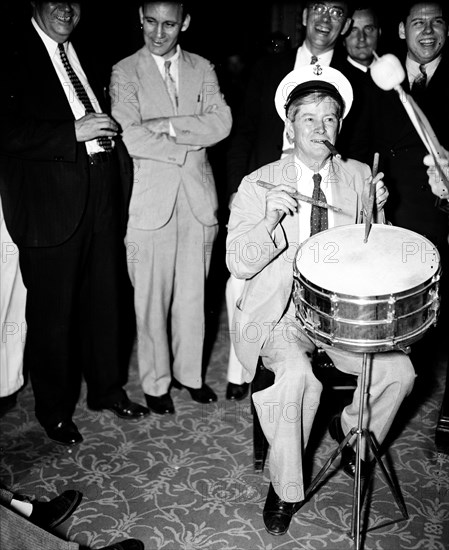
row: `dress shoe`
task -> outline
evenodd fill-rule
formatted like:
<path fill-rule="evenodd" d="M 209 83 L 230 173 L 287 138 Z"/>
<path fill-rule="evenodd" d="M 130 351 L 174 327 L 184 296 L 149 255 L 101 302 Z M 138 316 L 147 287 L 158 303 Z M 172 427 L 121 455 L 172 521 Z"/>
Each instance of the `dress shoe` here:
<path fill-rule="evenodd" d="M 343 469 L 346 474 L 352 478 L 355 478 L 356 466 L 356 453 L 353 447 L 348 442 L 341 452 L 341 464 L 343 465 Z M 340 415 L 336 415 L 332 419 L 329 426 L 329 432 L 332 438 L 340 444 L 344 440 L 345 436 L 341 426 L 341 420 Z M 360 473 L 362 480 L 368 477 L 372 468 L 372 462 L 367 462 L 361 459 L 361 468 Z"/>
<path fill-rule="evenodd" d="M 45 431 L 50 439 L 58 443 L 65 445 L 74 445 L 79 443 L 83 441 L 83 438 L 72 420 L 67 421 L 62 421 L 55 425 L 56 426 L 45 427 Z"/>
<path fill-rule="evenodd" d="M 144 544 L 140 540 L 134 539 L 127 539 L 109 546 L 101 548 L 97 550 L 144 550 Z"/>
<path fill-rule="evenodd" d="M 270 484 L 263 512 L 263 518 L 266 530 L 271 534 L 276 536 L 285 534 L 287 532 L 293 516 L 301 507 L 304 503 L 304 500 L 292 503 L 281 500 L 276 493 L 271 482 Z"/>
<path fill-rule="evenodd" d="M 159 396 L 152 396 L 148 394 L 145 394 L 146 403 L 150 410 L 158 414 L 164 415 L 165 414 L 174 414 L 175 411 L 173 402 L 171 397 L 169 393 Z"/>
<path fill-rule="evenodd" d="M 137 403 L 133 402 L 126 396 L 114 403 L 114 404 L 100 408 L 93 408 L 93 410 L 108 410 L 112 412 L 121 418 L 128 419 L 141 419 L 149 414 L 149 409 Z"/>
<path fill-rule="evenodd" d="M 172 385 L 176 388 L 181 389 L 183 388 L 188 390 L 193 400 L 197 402 L 205 404 L 217 401 L 217 397 L 213 390 L 206 384 L 204 382 L 201 388 L 191 388 L 187 386 L 183 385 L 179 382 L 173 378 Z"/>
<path fill-rule="evenodd" d="M 235 384 L 228 381 L 226 392 L 226 399 L 229 400 L 239 401 L 243 399 L 247 396 L 249 389 L 249 383 Z"/>
<path fill-rule="evenodd" d="M 33 506 L 32 514 L 29 518 L 31 522 L 45 529 L 52 529 L 69 518 L 82 500 L 82 493 L 74 490 L 67 490 L 60 495 L 47 502 L 32 500 L 31 503 Z"/>

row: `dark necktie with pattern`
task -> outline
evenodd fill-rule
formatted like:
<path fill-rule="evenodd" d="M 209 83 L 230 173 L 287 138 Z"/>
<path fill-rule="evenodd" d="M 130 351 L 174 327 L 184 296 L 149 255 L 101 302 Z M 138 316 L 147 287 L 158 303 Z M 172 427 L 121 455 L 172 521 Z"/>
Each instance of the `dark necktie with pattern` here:
<path fill-rule="evenodd" d="M 85 89 L 70 63 L 66 54 L 63 44 L 59 43 L 58 48 L 63 65 L 78 98 L 86 110 L 86 114 L 95 113 L 95 110 Z M 98 143 L 104 148 L 104 150 L 109 152 L 113 150 L 110 138 L 102 136 L 97 139 Z"/>
<path fill-rule="evenodd" d="M 310 226 L 310 235 L 312 236 L 324 230 L 328 229 L 328 213 L 327 209 L 318 206 L 312 205 L 311 213 Z M 318 173 L 313 174 L 314 188 L 312 198 L 320 201 L 327 202 L 326 196 L 320 187 L 322 176 Z"/>
<path fill-rule="evenodd" d="M 427 77 L 425 65 L 421 64 L 420 63 L 419 67 L 421 74 L 417 76 L 413 83 L 411 89 L 411 94 L 414 99 L 419 102 L 425 94 L 426 87 L 427 81 Z"/>
<path fill-rule="evenodd" d="M 178 104 L 178 97 L 177 93 L 176 84 L 171 74 L 170 69 L 171 65 L 171 61 L 165 61 L 165 81 L 168 93 L 174 109 L 175 114 L 177 114 Z"/>
<path fill-rule="evenodd" d="M 312 55 L 310 64 L 315 64 L 319 61 L 318 60 L 317 56 L 313 55 Z"/>

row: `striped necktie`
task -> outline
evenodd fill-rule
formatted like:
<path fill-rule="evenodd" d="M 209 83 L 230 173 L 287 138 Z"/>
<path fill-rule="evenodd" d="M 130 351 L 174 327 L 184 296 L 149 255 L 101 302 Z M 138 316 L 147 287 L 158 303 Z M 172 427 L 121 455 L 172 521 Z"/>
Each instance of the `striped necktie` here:
<path fill-rule="evenodd" d="M 310 235 L 312 236 L 324 230 L 328 229 L 328 213 L 327 209 L 312 204 L 311 212 L 310 225 Z M 319 173 L 313 175 L 314 186 L 312 198 L 323 202 L 327 202 L 326 197 L 324 193 L 321 189 L 320 185 L 322 177 Z"/>
<path fill-rule="evenodd" d="M 175 114 L 177 114 L 178 104 L 178 97 L 177 93 L 176 84 L 171 74 L 170 69 L 171 65 L 171 61 L 165 61 L 165 81 L 167 89 L 170 99 L 172 103 Z"/>
<path fill-rule="evenodd" d="M 427 75 L 425 65 L 421 64 L 420 63 L 419 68 L 421 74 L 418 75 L 412 84 L 411 90 L 411 94 L 414 99 L 418 101 L 423 98 L 426 89 L 427 79 Z"/>
<path fill-rule="evenodd" d="M 78 98 L 84 107 L 87 114 L 91 113 L 95 113 L 95 110 L 86 91 L 86 90 L 75 72 L 69 61 L 64 47 L 62 43 L 58 43 L 58 48 L 63 65 Z M 110 138 L 105 136 L 102 136 L 96 139 L 104 150 L 109 152 L 113 150 Z"/>

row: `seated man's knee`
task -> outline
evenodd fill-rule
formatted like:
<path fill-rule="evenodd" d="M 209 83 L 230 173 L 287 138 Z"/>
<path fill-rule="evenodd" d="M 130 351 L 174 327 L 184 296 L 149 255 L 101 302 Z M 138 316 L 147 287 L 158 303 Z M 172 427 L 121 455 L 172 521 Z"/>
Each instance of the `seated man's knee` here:
<path fill-rule="evenodd" d="M 404 389 L 407 394 L 413 387 L 415 379 L 415 371 L 409 356 L 404 353 L 398 352 L 385 354 L 385 355 L 377 366 L 377 376 L 378 376 L 387 383 L 399 382 Z"/>

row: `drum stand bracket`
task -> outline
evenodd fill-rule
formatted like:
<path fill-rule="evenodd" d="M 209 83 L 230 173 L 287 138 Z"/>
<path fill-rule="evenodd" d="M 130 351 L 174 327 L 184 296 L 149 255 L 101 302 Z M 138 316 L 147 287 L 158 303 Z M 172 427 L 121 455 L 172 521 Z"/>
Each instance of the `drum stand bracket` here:
<path fill-rule="evenodd" d="M 392 478 L 385 466 L 380 455 L 378 446 L 373 439 L 369 431 L 363 427 L 363 407 L 364 397 L 366 393 L 366 374 L 368 362 L 371 363 L 372 357 L 372 353 L 363 353 L 363 359 L 361 377 L 358 422 L 357 426 L 352 428 L 329 458 L 315 477 L 305 493 L 306 500 L 317 486 L 333 463 L 342 452 L 344 448 L 355 435 L 356 437 L 356 469 L 353 487 L 353 495 L 351 529 L 350 534 L 355 543 L 355 549 L 360 550 L 361 546 L 361 524 L 362 494 L 361 471 L 361 453 L 362 439 L 364 438 L 375 459 L 380 468 L 384 478 L 390 489 L 396 503 L 403 517 L 376 525 L 375 529 L 401 521 L 409 519 L 408 512 L 397 481 Z"/>

